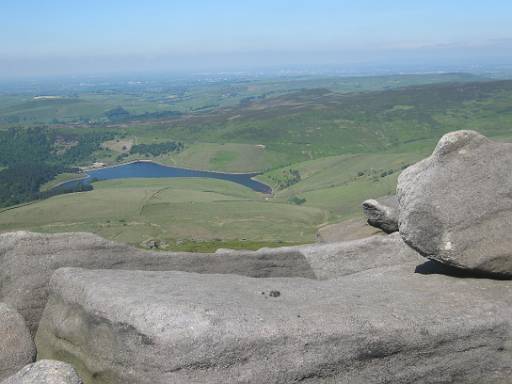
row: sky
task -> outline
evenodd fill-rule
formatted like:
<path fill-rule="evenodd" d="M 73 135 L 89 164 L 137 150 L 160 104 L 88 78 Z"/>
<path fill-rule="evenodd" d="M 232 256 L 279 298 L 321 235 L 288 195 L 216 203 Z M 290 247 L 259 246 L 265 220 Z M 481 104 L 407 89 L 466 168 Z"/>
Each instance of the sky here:
<path fill-rule="evenodd" d="M 35 76 L 69 74 L 140 72 L 179 72 L 255 70 L 267 68 L 359 68 L 385 66 L 400 68 L 410 65 L 435 68 L 444 65 L 463 66 L 508 65 L 512 63 L 512 1 L 508 0 L 407 0 L 292 0 L 166 0 L 0 0 L 0 77 Z"/>

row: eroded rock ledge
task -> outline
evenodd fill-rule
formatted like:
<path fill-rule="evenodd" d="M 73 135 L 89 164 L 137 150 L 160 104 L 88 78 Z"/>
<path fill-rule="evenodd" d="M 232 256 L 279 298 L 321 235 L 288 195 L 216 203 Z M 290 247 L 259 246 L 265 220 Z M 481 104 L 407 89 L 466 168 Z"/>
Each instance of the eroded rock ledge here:
<path fill-rule="evenodd" d="M 414 265 L 376 269 L 326 281 L 275 278 L 259 279 L 233 275 L 203 275 L 179 272 L 97 271 L 78 269 L 59 269 L 52 278 L 50 296 L 36 339 L 39 353 L 44 358 L 62 357 L 73 363 L 86 383 L 220 383 L 390 383 L 507 383 L 512 374 L 511 324 L 512 314 L 512 282 L 481 279 L 460 279 L 439 275 L 414 274 Z"/>
<path fill-rule="evenodd" d="M 254 252 L 249 251 L 223 252 L 212 254 L 149 252 L 103 239 L 95 235 L 86 233 L 40 234 L 26 232 L 0 234 L 0 299 L 13 306 L 24 316 L 30 329 L 34 334 L 48 297 L 48 286 L 52 273 L 60 267 L 77 267 L 93 269 L 120 269 L 133 270 L 180 271 L 200 273 L 234 274 L 258 278 L 279 277 L 299 277 L 313 279 L 327 279 L 381 266 L 394 265 L 421 259 L 418 254 L 405 245 L 398 235 L 386 237 L 373 237 L 356 241 L 270 249 L 264 249 Z"/>

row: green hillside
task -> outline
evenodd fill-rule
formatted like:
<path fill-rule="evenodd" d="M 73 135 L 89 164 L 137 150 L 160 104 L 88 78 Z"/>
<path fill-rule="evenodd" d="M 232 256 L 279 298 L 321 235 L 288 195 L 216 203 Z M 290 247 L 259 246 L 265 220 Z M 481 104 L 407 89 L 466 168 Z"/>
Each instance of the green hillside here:
<path fill-rule="evenodd" d="M 143 97 L 137 94 L 112 96 L 113 104 L 105 104 L 107 110 L 119 102 L 122 121 L 91 120 L 96 112 L 92 112 L 79 122 L 71 124 L 51 123 L 45 128 L 27 130 L 22 126 L 12 126 L 0 136 L 5 138 L 0 156 L 0 181 L 3 185 L 4 206 L 42 197 L 40 191 L 74 176 L 72 168 L 98 161 L 110 164 L 143 158 L 183 167 L 234 172 L 260 171 L 259 179 L 273 186 L 274 194 L 269 197 L 232 183 L 217 180 L 181 179 L 137 179 L 94 183 L 94 191 L 57 196 L 15 208 L 11 207 L 0 213 L 0 230 L 27 229 L 46 232 L 73 231 L 90 231 L 108 238 L 143 246 L 149 241 L 157 241 L 162 249 L 214 250 L 220 247 L 243 248 L 314 242 L 317 229 L 329 223 L 361 217 L 360 203 L 365 199 L 394 193 L 397 178 L 402 169 L 428 155 L 444 133 L 459 129 L 472 129 L 499 140 L 512 140 L 512 80 L 490 81 L 453 75 L 450 82 L 430 79 L 431 84 L 417 84 L 419 78 L 398 78 L 400 85 L 392 86 L 393 78 L 337 80 L 331 79 L 297 79 L 287 82 L 258 82 L 191 88 L 181 93 L 180 103 L 201 103 L 228 89 L 239 89 L 220 104 L 207 108 L 182 108 L 181 114 L 158 114 L 156 106 L 146 109 L 136 101 Z M 48 107 L 53 102 L 62 102 L 67 113 L 83 101 L 42 100 L 45 107 L 37 112 L 33 102 L 18 104 L 10 95 L 0 114 L 22 107 L 40 117 L 63 116 Z M 41 173 L 25 192 L 23 185 L 39 168 Z M 134 145 L 138 148 L 159 148 L 158 152 L 134 152 L 129 149 Z M 176 150 L 161 151 L 174 143 L 184 145 Z M 156 102 L 146 94 L 144 98 L 149 105 Z M 354 92 L 358 80 L 363 92 Z M 247 91 L 260 96 L 247 98 Z M 21 201 L 16 191 L 26 193 Z M 25 157 L 17 158 L 16 153 L 27 153 Z M 90 96 L 78 95 L 78 99 Z"/>

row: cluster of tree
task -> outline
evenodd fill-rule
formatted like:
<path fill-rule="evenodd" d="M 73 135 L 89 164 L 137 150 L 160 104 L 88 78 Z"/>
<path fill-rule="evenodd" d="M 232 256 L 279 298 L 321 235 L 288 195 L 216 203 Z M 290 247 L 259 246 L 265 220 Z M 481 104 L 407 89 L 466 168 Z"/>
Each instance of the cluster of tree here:
<path fill-rule="evenodd" d="M 286 170 L 282 170 L 281 174 L 275 176 L 271 176 L 271 178 L 275 184 L 277 189 L 281 190 L 289 187 L 301 181 L 301 176 L 299 171 L 294 169 L 290 169 Z"/>
<path fill-rule="evenodd" d="M 79 172 L 73 166 L 82 162 L 94 160 L 94 152 L 99 149 L 102 142 L 114 138 L 114 134 L 109 132 L 93 133 L 78 135 L 71 135 L 64 139 L 76 143 L 63 152 L 55 151 L 56 136 L 55 132 L 42 127 L 28 129 L 12 128 L 6 131 L 0 131 L 0 166 L 6 167 L 0 173 L 0 206 L 2 207 L 18 204 L 35 199 L 48 196 L 39 192 L 41 186 L 63 172 Z"/>
<path fill-rule="evenodd" d="M 51 180 L 60 173 L 67 172 L 75 172 L 78 170 L 58 165 L 51 165 L 44 163 L 22 163 L 20 162 L 0 171 L 0 206 L 3 207 L 14 205 L 42 197 L 39 191 L 41 185 Z"/>
<path fill-rule="evenodd" d="M 266 98 L 266 96 L 264 93 L 263 95 L 255 96 L 251 96 L 245 97 L 240 100 L 239 105 L 242 107 L 246 107 L 248 106 L 252 103 L 256 101 L 262 100 Z"/>
<path fill-rule="evenodd" d="M 120 106 L 115 108 L 114 108 L 106 112 L 105 111 L 105 116 L 111 121 L 119 121 L 124 120 L 130 117 L 130 113 L 122 107 Z"/>
<path fill-rule="evenodd" d="M 178 111 L 159 111 L 157 112 L 145 112 L 141 114 L 136 115 L 132 115 L 132 120 L 157 119 L 161 119 L 168 118 L 180 117 L 184 114 Z"/>
<path fill-rule="evenodd" d="M 0 164 L 4 166 L 9 166 L 20 163 L 38 163 L 50 161 L 53 155 L 52 152 L 55 135 L 51 132 L 43 128 L 35 128 L 21 129 L 11 128 L 6 131 L 0 131 Z"/>
<path fill-rule="evenodd" d="M 111 122 L 118 122 L 128 120 L 128 119 L 133 120 L 156 119 L 171 118 L 178 117 L 182 115 L 182 113 L 178 111 L 165 111 L 149 112 L 145 112 L 141 114 L 132 114 L 121 106 L 106 111 L 105 115 Z"/>
<path fill-rule="evenodd" d="M 306 198 L 293 195 L 294 196 L 290 196 L 288 200 L 289 203 L 297 205 L 301 205 L 305 203 L 306 202 Z"/>
<path fill-rule="evenodd" d="M 166 142 L 151 144 L 140 144 L 132 146 L 130 153 L 133 154 L 140 154 L 144 155 L 149 156 L 149 155 L 156 156 L 173 152 L 181 152 L 184 148 L 184 144 L 181 142 L 169 141 L 171 142 Z"/>
<path fill-rule="evenodd" d="M 407 168 L 411 164 L 402 164 L 399 168 L 395 169 L 390 169 L 386 170 L 382 169 L 369 169 L 362 171 L 358 171 L 357 173 L 357 177 L 369 176 L 373 182 L 379 182 L 379 178 L 383 178 L 385 177 L 401 171 Z"/>
<path fill-rule="evenodd" d="M 99 150 L 102 143 L 108 140 L 114 139 L 115 135 L 111 132 L 92 132 L 73 136 L 68 138 L 78 141 L 78 144 L 68 149 L 61 155 L 60 162 L 67 164 L 76 164 L 86 162 L 92 162 L 95 160 L 93 156 L 95 151 Z"/>

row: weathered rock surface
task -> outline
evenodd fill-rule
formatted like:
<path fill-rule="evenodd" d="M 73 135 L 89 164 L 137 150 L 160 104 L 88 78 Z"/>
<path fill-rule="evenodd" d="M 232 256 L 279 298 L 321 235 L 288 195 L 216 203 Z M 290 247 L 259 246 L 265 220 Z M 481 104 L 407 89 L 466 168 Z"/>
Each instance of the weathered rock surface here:
<path fill-rule="evenodd" d="M 441 139 L 430 157 L 408 168 L 400 175 L 397 190 L 400 208 L 400 232 L 405 242 L 425 256 L 449 265 L 478 272 L 498 274 L 512 278 L 512 144 L 494 142 L 473 131 L 458 131 L 446 135 Z"/>
<path fill-rule="evenodd" d="M 34 361 L 36 353 L 34 344 L 29 331 L 22 316 L 15 310 L 4 303 L 0 303 L 0 380 L 9 376 L 26 365 Z"/>
<path fill-rule="evenodd" d="M 424 261 L 420 255 L 404 243 L 399 234 L 395 233 L 388 236 L 374 236 L 358 240 L 334 243 L 308 245 L 297 247 L 284 247 L 273 251 L 276 252 L 290 252 L 295 250 L 303 254 L 305 258 L 311 267 L 317 279 L 331 279 L 356 273 L 367 270 L 388 266 L 407 264 L 412 262 L 418 264 Z M 263 249 L 257 252 L 265 252 L 269 250 Z"/>
<path fill-rule="evenodd" d="M 379 199 L 370 199 L 363 202 L 362 205 L 363 211 L 367 219 L 368 224 L 382 230 L 386 233 L 398 232 L 398 202 L 396 196 L 387 196 Z"/>
<path fill-rule="evenodd" d="M 370 226 L 361 218 L 355 218 L 336 223 L 327 225 L 319 229 L 316 234 L 317 242 L 324 243 L 347 241 L 357 240 L 377 235 L 385 235 L 380 229 Z"/>
<path fill-rule="evenodd" d="M 94 269 L 173 270 L 202 273 L 236 274 L 254 277 L 303 277 L 313 279 L 325 279 L 386 265 L 394 265 L 418 259 L 417 254 L 406 246 L 398 236 L 387 239 L 378 237 L 353 242 L 270 249 L 263 249 L 257 252 L 243 251 L 228 251 L 223 253 L 203 254 L 150 252 L 105 240 L 92 234 L 78 233 L 49 235 L 23 232 L 0 235 L 0 298 L 18 309 L 23 314 L 34 333 L 46 302 L 48 295 L 48 285 L 52 272 L 61 267 L 80 267 Z"/>
<path fill-rule="evenodd" d="M 1 384 L 83 384 L 73 367 L 66 363 L 58 361 L 48 360 L 41 360 L 37 362 L 26 366 L 14 375 L 3 381 Z"/>
<path fill-rule="evenodd" d="M 45 358 L 59 356 L 73 362 L 86 383 L 156 384 L 161 383 L 333 383 L 509 383 L 512 376 L 512 282 L 415 274 L 413 265 L 376 269 L 326 281 L 295 278 L 256 279 L 237 275 L 202 275 L 179 272 L 95 271 L 68 268 L 58 270 L 51 279 L 51 294 L 36 339 L 39 353 Z"/>
<path fill-rule="evenodd" d="M 40 234 L 26 232 L 0 234 L 0 300 L 12 305 L 24 316 L 30 329 L 34 332 L 47 300 L 48 294 L 48 283 L 53 272 L 60 267 L 79 267 L 95 269 L 176 270 L 204 273 L 231 273 L 256 277 L 296 276 L 314 278 L 314 274 L 303 256 L 297 252 L 280 254 L 252 253 L 243 257 L 237 254 L 201 254 L 150 252 L 109 241 L 89 233 Z"/>

